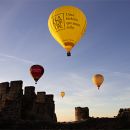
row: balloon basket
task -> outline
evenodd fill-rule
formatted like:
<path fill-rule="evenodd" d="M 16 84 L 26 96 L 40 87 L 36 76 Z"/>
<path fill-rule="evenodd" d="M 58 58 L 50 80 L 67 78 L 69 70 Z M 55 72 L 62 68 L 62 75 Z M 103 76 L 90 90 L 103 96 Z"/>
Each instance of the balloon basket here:
<path fill-rule="evenodd" d="M 67 52 L 67 56 L 71 56 L 71 53 L 69 52 Z"/>

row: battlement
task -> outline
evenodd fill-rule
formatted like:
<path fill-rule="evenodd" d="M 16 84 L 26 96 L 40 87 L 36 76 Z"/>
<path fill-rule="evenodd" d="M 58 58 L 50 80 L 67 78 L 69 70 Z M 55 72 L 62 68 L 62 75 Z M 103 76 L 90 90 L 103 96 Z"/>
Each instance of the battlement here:
<path fill-rule="evenodd" d="M 11 100 L 15 99 L 19 94 L 20 93 L 22 92 L 22 86 L 23 82 L 20 80 L 16 81 L 12 81 L 9 83 L 10 82 L 6 82 L 0 83 L 0 100 L 7 100 L 5 99 Z"/>
<path fill-rule="evenodd" d="M 33 86 L 25 86 L 24 93 L 24 95 L 30 97 L 35 95 L 35 87 Z"/>
<path fill-rule="evenodd" d="M 22 88 L 23 82 L 22 80 L 19 80 L 15 81 L 11 81 L 10 83 L 10 87 L 11 87 L 18 88 L 16 87 Z"/>
<path fill-rule="evenodd" d="M 53 95 L 51 94 L 47 94 L 49 95 L 46 95 L 45 99 L 47 103 L 53 102 Z"/>
<path fill-rule="evenodd" d="M 2 115 L 0 118 L 14 119 L 32 119 L 30 118 L 36 119 L 40 119 L 44 120 L 56 121 L 56 117 L 55 120 L 53 118 L 55 115 L 55 105 L 53 99 L 54 96 L 51 94 L 47 94 L 46 96 L 46 92 L 37 92 L 37 95 L 35 92 L 35 87 L 33 86 L 25 86 L 24 91 L 24 95 L 23 92 L 23 88 L 22 90 L 23 82 L 24 81 L 18 80 L 16 81 L 6 82 L 0 83 L 0 114 Z"/>
<path fill-rule="evenodd" d="M 37 92 L 37 95 L 36 102 L 41 103 L 45 103 L 46 99 L 46 92 Z"/>
<path fill-rule="evenodd" d="M 9 82 L 2 82 L 4 83 L 0 83 L 0 97 L 2 97 L 2 95 L 6 95 L 8 93 L 9 89 Z"/>
<path fill-rule="evenodd" d="M 23 81 L 19 80 L 20 81 L 11 81 L 10 84 L 10 88 L 7 96 L 8 100 L 14 100 L 20 96 L 24 95 L 23 94 L 22 85 L 23 85 Z"/>

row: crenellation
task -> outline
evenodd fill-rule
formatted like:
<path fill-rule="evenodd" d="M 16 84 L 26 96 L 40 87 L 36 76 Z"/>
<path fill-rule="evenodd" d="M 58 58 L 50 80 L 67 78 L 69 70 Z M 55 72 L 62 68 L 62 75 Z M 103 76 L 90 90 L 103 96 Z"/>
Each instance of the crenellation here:
<path fill-rule="evenodd" d="M 25 96 L 30 97 L 37 95 L 35 93 L 35 87 L 33 86 L 25 86 L 24 93 Z"/>
<path fill-rule="evenodd" d="M 51 94 L 47 94 L 49 95 L 46 95 L 46 102 L 49 103 L 53 102 L 53 97 L 55 97 Z"/>
<path fill-rule="evenodd" d="M 44 92 L 37 92 L 37 95 L 35 92 L 35 87 L 33 86 L 26 86 L 24 89 L 24 95 L 23 93 L 22 84 L 23 86 L 23 81 L 19 80 L 17 81 L 11 81 L 10 84 L 8 82 L 0 83 L 0 96 L 2 96 L 2 98 L 0 98 L 0 115 L 1 115 L 0 119 L 12 119 L 33 120 L 46 120 L 55 122 L 57 121 L 55 111 L 55 105 L 53 99 L 53 95 L 46 95 L 46 93 Z"/>
<path fill-rule="evenodd" d="M 22 80 L 14 80 L 16 81 L 11 81 L 10 83 L 10 87 L 16 87 L 14 88 L 18 87 L 22 88 L 23 82 Z"/>
<path fill-rule="evenodd" d="M 4 107 L 6 103 L 5 101 L 9 90 L 9 82 L 2 82 L 4 83 L 0 83 L 0 110 L 1 112 Z"/>
<path fill-rule="evenodd" d="M 45 103 L 46 95 L 46 93 L 44 92 L 37 92 L 37 96 L 36 101 L 38 103 Z"/>
<path fill-rule="evenodd" d="M 2 97 L 1 96 L 4 95 L 6 95 L 8 93 L 9 89 L 9 82 L 2 82 L 4 83 L 0 83 L 0 96 L 0 100 Z"/>
<path fill-rule="evenodd" d="M 8 94 L 7 97 L 8 100 L 15 100 L 18 96 L 22 96 L 23 94 L 22 86 L 23 82 L 20 80 L 16 81 L 11 81 L 10 84 L 10 89 Z"/>

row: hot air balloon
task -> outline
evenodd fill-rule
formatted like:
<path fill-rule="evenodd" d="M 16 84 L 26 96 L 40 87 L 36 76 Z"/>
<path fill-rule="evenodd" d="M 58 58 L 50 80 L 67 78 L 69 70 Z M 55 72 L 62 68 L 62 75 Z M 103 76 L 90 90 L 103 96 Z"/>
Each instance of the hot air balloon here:
<path fill-rule="evenodd" d="M 65 96 L 65 92 L 62 91 L 60 94 L 61 97 L 63 98 Z"/>
<path fill-rule="evenodd" d="M 36 65 L 38 64 L 31 66 L 30 71 L 30 73 L 34 80 L 35 80 L 35 84 L 37 84 L 37 81 L 40 79 L 44 72 L 44 68 L 40 65 Z"/>
<path fill-rule="evenodd" d="M 99 74 L 97 74 L 93 76 L 92 79 L 93 82 L 98 88 L 99 89 L 104 80 L 104 79 L 103 75 Z"/>
<path fill-rule="evenodd" d="M 62 6 L 58 8 L 57 8 L 53 11 L 52 12 L 49 17 L 48 22 L 48 27 L 51 34 L 58 43 L 66 50 L 67 54 L 67 56 L 71 56 L 71 51 L 72 49 L 78 42 L 83 36 L 86 30 L 87 22 L 85 14 L 78 8 L 73 6 Z"/>

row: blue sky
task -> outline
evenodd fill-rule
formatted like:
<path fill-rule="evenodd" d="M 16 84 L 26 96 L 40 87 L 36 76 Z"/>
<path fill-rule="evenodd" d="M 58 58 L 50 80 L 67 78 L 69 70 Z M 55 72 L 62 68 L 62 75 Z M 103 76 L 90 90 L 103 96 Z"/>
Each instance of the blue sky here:
<path fill-rule="evenodd" d="M 119 108 L 130 107 L 130 35 L 130 0 L 0 0 L 0 75 L 0 82 L 16 80 L 24 80 L 24 86 L 36 85 L 35 84 L 29 73 L 30 66 L 34 64 L 40 64 L 45 68 L 45 73 L 36 86 L 36 91 L 45 91 L 49 94 L 54 94 L 55 105 L 58 121 L 70 121 L 75 120 L 74 113 L 74 107 L 80 106 L 83 107 L 89 107 L 90 111 L 90 116 L 100 117 L 107 116 L 111 117 L 117 115 Z M 52 37 L 48 29 L 48 18 L 50 13 L 56 8 L 63 5 L 72 5 L 81 9 L 86 15 L 88 24 L 86 34 L 74 48 L 73 48 L 71 57 L 67 57 L 64 50 Z M 97 73 L 104 74 L 105 80 L 100 90 L 99 92 L 91 81 L 92 76 Z M 66 95 L 62 100 L 59 95 L 60 91 L 65 91 Z"/>

